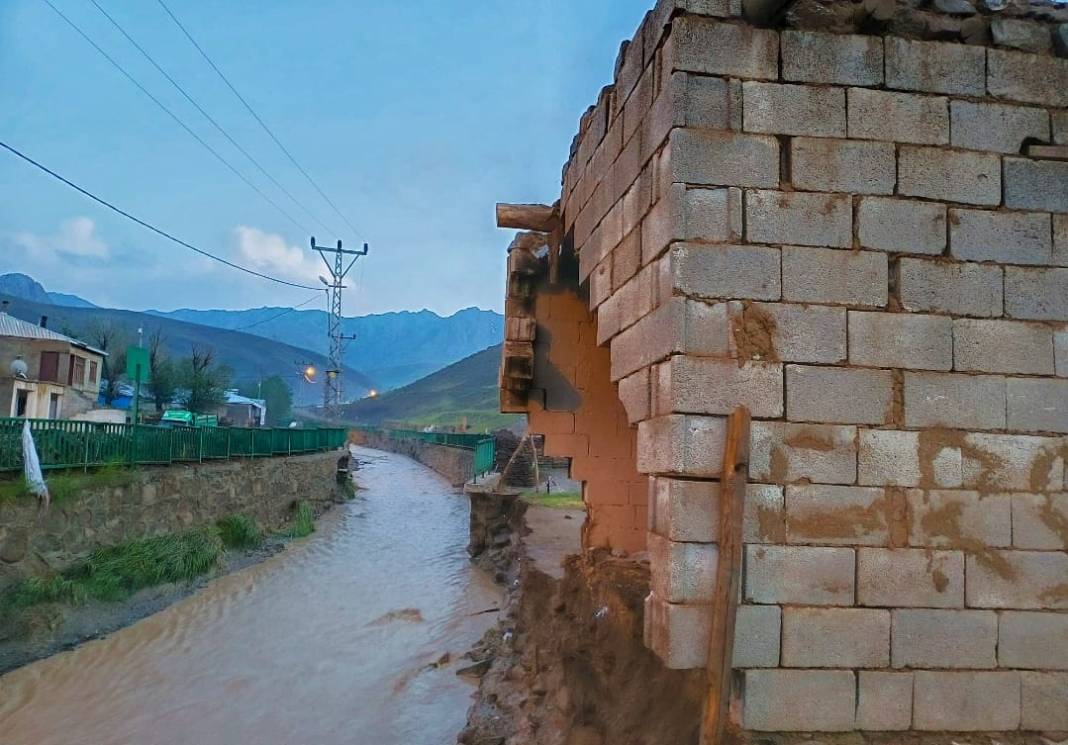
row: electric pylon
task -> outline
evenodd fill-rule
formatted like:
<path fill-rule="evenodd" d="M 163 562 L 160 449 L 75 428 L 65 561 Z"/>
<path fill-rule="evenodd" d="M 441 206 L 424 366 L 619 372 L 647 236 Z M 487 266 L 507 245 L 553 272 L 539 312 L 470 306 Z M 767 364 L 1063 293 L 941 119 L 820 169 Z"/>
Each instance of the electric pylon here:
<path fill-rule="evenodd" d="M 339 419 L 342 400 L 341 381 L 343 342 L 356 337 L 343 335 L 341 328 L 341 292 L 345 287 L 343 281 L 358 257 L 368 254 L 368 244 L 364 242 L 362 250 L 358 251 L 343 249 L 341 240 L 337 241 L 336 248 L 327 248 L 316 245 L 315 237 L 311 237 L 311 248 L 319 253 L 327 267 L 332 281 L 328 282 L 323 276 L 319 278 L 328 289 L 330 297 L 327 332 L 329 345 L 328 362 L 328 369 L 324 371 L 324 415 L 331 420 Z M 347 254 L 353 256 L 347 266 L 343 265 Z M 333 254 L 333 264 L 326 258 L 328 253 Z"/>

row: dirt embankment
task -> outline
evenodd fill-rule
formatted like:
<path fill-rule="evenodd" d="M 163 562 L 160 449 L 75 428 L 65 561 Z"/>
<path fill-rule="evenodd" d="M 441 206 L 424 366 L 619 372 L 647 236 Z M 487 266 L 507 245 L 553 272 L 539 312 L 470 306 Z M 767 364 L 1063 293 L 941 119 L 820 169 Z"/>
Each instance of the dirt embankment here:
<path fill-rule="evenodd" d="M 598 551 L 566 558 L 562 578 L 556 580 L 533 563 L 523 560 L 518 583 L 511 591 L 507 616 L 498 628 L 490 631 L 471 655 L 486 669 L 466 727 L 457 740 L 464 745 L 685 745 L 697 742 L 705 683 L 704 671 L 668 671 L 642 643 L 643 601 L 650 583 L 647 565 Z"/>

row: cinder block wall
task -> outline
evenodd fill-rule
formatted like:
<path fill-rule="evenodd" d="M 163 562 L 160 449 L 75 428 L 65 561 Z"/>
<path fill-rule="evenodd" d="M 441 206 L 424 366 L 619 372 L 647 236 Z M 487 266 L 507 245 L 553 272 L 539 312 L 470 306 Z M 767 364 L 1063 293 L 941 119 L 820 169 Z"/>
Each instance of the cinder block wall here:
<path fill-rule="evenodd" d="M 671 668 L 705 665 L 716 562 L 717 499 L 726 414 L 742 403 L 754 414 L 741 598 L 734 655 L 737 725 L 758 731 L 935 730 L 1068 730 L 1068 321 L 1068 162 L 1026 156 L 1028 143 L 1068 143 L 1068 59 L 1000 49 L 894 38 L 761 29 L 744 23 L 732 1 L 661 1 L 620 55 L 614 83 L 584 117 L 563 177 L 562 216 L 596 320 L 596 342 L 610 350 L 610 377 L 637 433 L 637 470 L 650 477 L 647 523 L 653 579 L 646 614 L 646 641 Z"/>

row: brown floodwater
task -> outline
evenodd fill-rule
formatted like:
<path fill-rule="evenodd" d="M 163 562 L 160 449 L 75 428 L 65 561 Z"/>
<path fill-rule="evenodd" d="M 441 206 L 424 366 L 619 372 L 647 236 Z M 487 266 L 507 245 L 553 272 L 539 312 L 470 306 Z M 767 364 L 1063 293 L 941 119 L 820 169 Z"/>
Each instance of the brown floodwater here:
<path fill-rule="evenodd" d="M 356 448 L 356 458 L 366 462 L 356 476 L 364 490 L 354 502 L 339 506 L 318 533 L 266 562 L 216 580 L 191 597 L 108 637 L 35 663 L 0 678 L 0 745 L 231 745 L 235 744 L 324 745 L 439 745 L 452 742 L 464 723 L 474 686 L 455 675 L 462 654 L 496 619 L 496 613 L 479 613 L 500 604 L 501 595 L 486 575 L 469 564 L 465 551 L 468 536 L 468 501 L 433 472 L 402 456 Z M 448 652 L 452 662 L 434 666 Z"/>

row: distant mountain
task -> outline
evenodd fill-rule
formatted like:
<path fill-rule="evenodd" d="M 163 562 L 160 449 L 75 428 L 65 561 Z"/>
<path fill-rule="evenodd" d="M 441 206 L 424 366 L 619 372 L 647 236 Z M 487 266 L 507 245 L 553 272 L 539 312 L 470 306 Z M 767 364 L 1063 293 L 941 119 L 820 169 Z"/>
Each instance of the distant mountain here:
<path fill-rule="evenodd" d="M 495 312 L 468 307 L 444 318 L 428 310 L 394 312 L 342 319 L 343 333 L 357 337 L 346 345 L 344 363 L 360 370 L 386 390 L 407 384 L 500 341 L 503 336 L 503 316 Z M 148 311 L 154 315 L 228 329 L 242 329 L 250 334 L 306 347 L 323 353 L 327 352 L 326 331 L 327 314 L 320 310 L 298 310 L 279 315 L 288 309 L 272 307 L 237 311 L 184 309 L 170 312 Z"/>
<path fill-rule="evenodd" d="M 194 345 L 212 348 L 218 362 L 233 369 L 233 385 L 249 384 L 276 374 L 289 383 L 298 405 L 322 404 L 322 383 L 303 383 L 298 373 L 307 361 L 321 370 L 327 365 L 324 355 L 307 349 L 235 331 L 231 331 L 133 311 L 86 307 L 74 307 L 29 301 L 23 297 L 0 293 L 0 300 L 10 300 L 8 311 L 11 315 L 36 324 L 42 316 L 48 316 L 48 327 L 92 344 L 92 330 L 95 325 L 109 324 L 121 329 L 128 343 L 137 343 L 137 328 L 143 328 L 146 344 L 149 335 L 159 329 L 164 333 L 166 351 L 175 358 L 188 357 Z M 359 397 L 364 395 L 375 385 L 366 375 L 346 365 L 343 369 L 343 389 L 346 396 Z"/>
<path fill-rule="evenodd" d="M 52 304 L 73 307 L 99 307 L 94 304 L 78 296 L 64 293 L 46 291 L 44 287 L 30 276 L 20 273 L 9 273 L 0 275 L 0 293 L 39 303 Z"/>
<path fill-rule="evenodd" d="M 399 389 L 371 398 L 366 398 L 343 407 L 343 418 L 358 424 L 379 425 L 392 422 L 419 425 L 457 425 L 465 418 L 470 428 L 477 430 L 503 428 L 514 423 L 518 416 L 499 413 L 498 372 L 501 355 L 501 345 L 497 344 Z"/>

